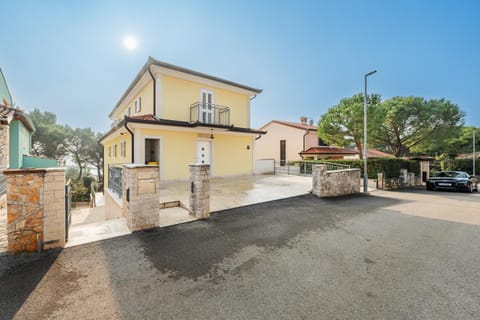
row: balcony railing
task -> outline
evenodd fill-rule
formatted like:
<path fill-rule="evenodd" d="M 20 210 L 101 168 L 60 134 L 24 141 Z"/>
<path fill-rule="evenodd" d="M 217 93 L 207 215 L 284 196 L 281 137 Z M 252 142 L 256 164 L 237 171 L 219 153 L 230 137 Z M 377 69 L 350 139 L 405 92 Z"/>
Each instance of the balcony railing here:
<path fill-rule="evenodd" d="M 109 175 L 108 176 L 108 188 L 118 195 L 120 199 L 121 197 L 122 199 L 122 168 L 117 166 L 109 166 L 108 171 Z"/>
<path fill-rule="evenodd" d="M 227 126 L 230 125 L 230 109 L 229 107 L 212 104 L 206 103 L 196 102 L 190 106 L 190 122 L 193 123 L 198 122 L 206 124 L 223 125 Z"/>

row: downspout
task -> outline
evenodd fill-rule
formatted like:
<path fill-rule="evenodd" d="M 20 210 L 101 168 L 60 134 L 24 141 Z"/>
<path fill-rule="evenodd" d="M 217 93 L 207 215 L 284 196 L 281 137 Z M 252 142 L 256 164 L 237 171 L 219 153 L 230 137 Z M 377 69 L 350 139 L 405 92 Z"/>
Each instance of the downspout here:
<path fill-rule="evenodd" d="M 150 69 L 150 67 L 149 65 L 148 71 L 151 77 L 152 77 L 153 83 L 153 114 L 155 118 L 156 116 L 156 79 Z"/>
<path fill-rule="evenodd" d="M 131 142 L 132 140 L 131 147 L 131 163 L 135 163 L 134 160 L 134 134 L 127 125 L 127 121 L 125 118 L 125 121 L 124 126 L 129 133 L 130 133 L 131 137 Z"/>
<path fill-rule="evenodd" d="M 306 130 L 305 134 L 303 136 L 303 151 L 305 151 L 305 137 L 308 135 L 309 131 L 310 130 Z"/>
<path fill-rule="evenodd" d="M 248 109 L 248 126 L 250 129 L 251 125 L 251 103 L 249 103 L 257 97 L 257 94 L 253 94 L 255 95 L 249 98 Z"/>

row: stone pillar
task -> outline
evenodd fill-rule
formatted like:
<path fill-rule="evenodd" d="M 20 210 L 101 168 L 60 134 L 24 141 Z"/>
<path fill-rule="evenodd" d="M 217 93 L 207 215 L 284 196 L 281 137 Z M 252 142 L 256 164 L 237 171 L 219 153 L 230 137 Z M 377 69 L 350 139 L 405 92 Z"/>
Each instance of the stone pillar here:
<path fill-rule="evenodd" d="M 327 166 L 325 165 L 312 165 L 312 193 L 320 198 L 324 192 L 323 187 L 324 182 L 325 184 L 327 170 Z"/>
<path fill-rule="evenodd" d="M 44 184 L 44 208 L 43 237 L 43 249 L 49 249 L 59 247 L 64 247 L 66 235 L 65 214 L 65 168 L 48 168 L 45 173 Z"/>
<path fill-rule="evenodd" d="M 407 185 L 408 183 L 408 174 L 407 169 L 400 169 L 400 176 L 401 182 L 403 185 Z"/>
<path fill-rule="evenodd" d="M 127 221 L 127 225 L 131 231 L 137 231 L 157 227 L 159 226 L 159 210 L 160 206 L 159 199 L 159 185 L 160 181 L 159 166 L 131 164 L 122 165 L 122 212 Z"/>
<path fill-rule="evenodd" d="M 381 172 L 377 174 L 377 188 L 383 190 L 384 188 L 384 181 L 383 172 L 382 174 Z"/>
<path fill-rule="evenodd" d="M 191 190 L 189 204 L 194 216 L 200 219 L 205 219 L 209 218 L 210 214 L 210 195 L 209 197 L 210 185 L 209 180 L 210 165 L 204 164 L 191 164 L 189 169 L 190 173 L 190 184 Z"/>
<path fill-rule="evenodd" d="M 21 170 L 5 170 L 4 173 L 7 177 L 7 221 L 8 243 L 8 251 L 21 252 L 37 251 L 43 240 L 44 197 L 44 177 L 45 169 Z"/>
<path fill-rule="evenodd" d="M 409 186 L 412 187 L 416 185 L 416 182 L 415 173 L 411 172 L 409 172 L 408 175 Z"/>

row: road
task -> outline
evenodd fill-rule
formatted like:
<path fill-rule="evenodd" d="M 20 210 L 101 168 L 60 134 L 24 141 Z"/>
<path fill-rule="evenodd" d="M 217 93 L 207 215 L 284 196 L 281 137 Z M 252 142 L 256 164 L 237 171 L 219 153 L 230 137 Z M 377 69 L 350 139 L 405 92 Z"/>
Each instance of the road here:
<path fill-rule="evenodd" d="M 480 194 L 415 191 L 397 192 L 374 191 L 368 196 L 357 196 L 325 200 L 309 195 L 254 205 L 216 213 L 208 220 L 148 231 L 58 251 L 12 257 L 0 256 L 0 319 L 266 319 L 479 319 L 480 309 Z"/>

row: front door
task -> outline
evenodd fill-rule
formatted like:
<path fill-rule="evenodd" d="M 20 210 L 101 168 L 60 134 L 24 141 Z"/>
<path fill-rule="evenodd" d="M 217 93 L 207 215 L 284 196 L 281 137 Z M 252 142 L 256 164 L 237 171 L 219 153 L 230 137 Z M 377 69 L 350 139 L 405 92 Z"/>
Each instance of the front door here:
<path fill-rule="evenodd" d="M 280 164 L 281 166 L 285 166 L 286 162 L 286 140 L 280 140 Z"/>
<path fill-rule="evenodd" d="M 214 123 L 214 113 L 213 96 L 213 92 L 205 90 L 202 90 L 201 93 L 200 115 L 200 122 L 205 123 L 210 123 L 208 124 Z"/>
<path fill-rule="evenodd" d="M 211 143 L 208 141 L 197 141 L 196 162 L 196 163 L 203 164 L 211 164 Z"/>

